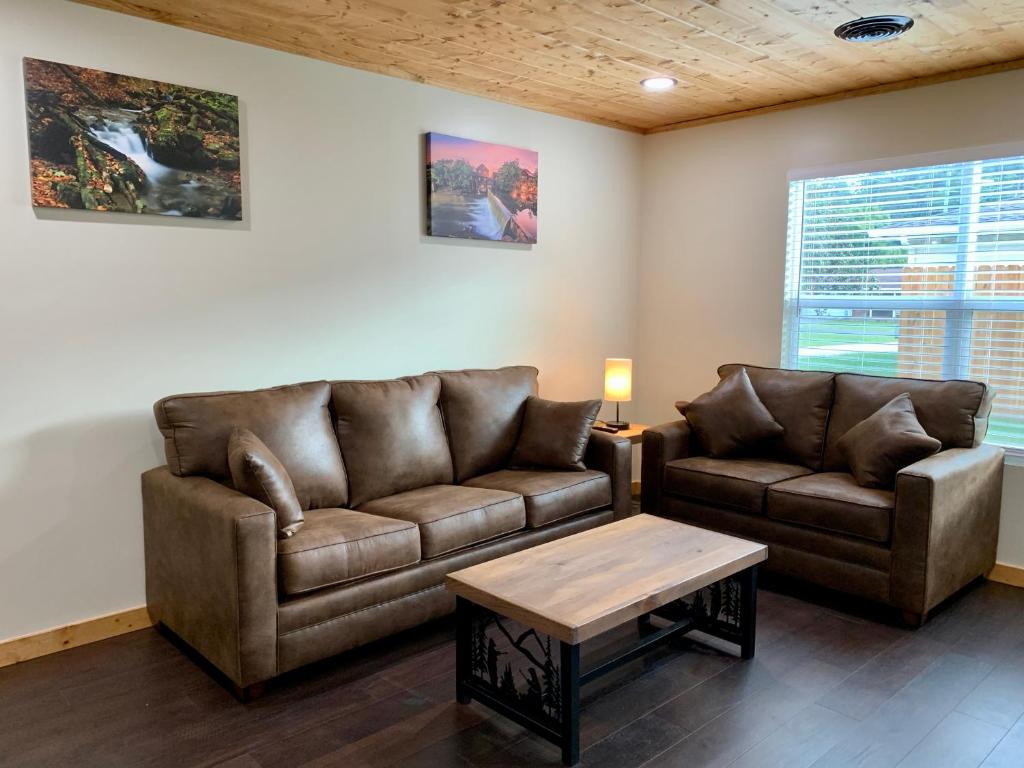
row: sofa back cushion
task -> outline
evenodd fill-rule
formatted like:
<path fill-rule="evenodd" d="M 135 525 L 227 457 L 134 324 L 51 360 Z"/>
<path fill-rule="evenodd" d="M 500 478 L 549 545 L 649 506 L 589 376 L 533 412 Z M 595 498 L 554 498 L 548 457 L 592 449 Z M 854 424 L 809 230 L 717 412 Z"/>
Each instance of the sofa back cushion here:
<path fill-rule="evenodd" d="M 756 451 L 759 456 L 769 457 L 777 461 L 796 463 L 816 471 L 821 469 L 826 432 L 833 396 L 835 373 L 779 369 L 740 364 L 727 364 L 718 368 L 718 375 L 723 379 L 742 368 L 746 368 L 751 383 L 758 397 L 774 418 L 785 430 L 784 434 L 768 441 Z"/>
<path fill-rule="evenodd" d="M 204 475 L 219 481 L 229 481 L 228 445 L 231 433 L 237 427 L 250 430 L 266 445 L 287 471 L 303 510 L 344 506 L 348 501 L 348 486 L 345 469 L 329 413 L 330 386 L 325 380 L 252 391 L 186 394 L 163 398 L 153 406 L 157 424 L 165 439 L 165 452 L 170 471 L 177 476 Z"/>
<path fill-rule="evenodd" d="M 825 464 L 826 471 L 846 470 L 847 463 L 837 444 L 844 434 L 901 393 L 908 393 L 918 420 L 928 435 L 941 441 L 943 449 L 955 447 L 972 447 L 980 444 L 984 436 L 992 398 L 992 391 L 984 383 L 958 380 L 939 381 L 882 377 L 857 374 L 841 373 L 836 375 L 835 397 L 826 441 Z"/>
<path fill-rule="evenodd" d="M 505 468 L 510 459 L 518 437 L 528 396 L 537 395 L 537 369 L 530 366 L 513 366 L 492 370 L 438 371 L 441 382 L 441 405 L 451 449 L 456 482 L 461 483 L 470 478 Z"/>
<path fill-rule="evenodd" d="M 356 507 L 374 499 L 425 486 L 451 483 L 453 478 L 452 462 L 438 404 L 441 382 L 437 375 L 426 375 L 383 381 L 336 381 L 331 383 L 331 406 L 334 414 L 337 437 L 344 458 L 350 485 L 350 507 Z"/>

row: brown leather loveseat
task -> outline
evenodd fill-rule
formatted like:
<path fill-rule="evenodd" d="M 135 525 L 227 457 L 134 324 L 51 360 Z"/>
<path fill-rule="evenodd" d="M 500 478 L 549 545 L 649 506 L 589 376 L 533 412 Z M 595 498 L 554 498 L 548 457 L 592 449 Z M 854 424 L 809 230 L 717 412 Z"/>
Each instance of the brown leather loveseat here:
<path fill-rule="evenodd" d="M 603 524 L 630 511 L 630 445 L 628 440 L 595 431 L 585 452 L 586 471 L 507 470 L 528 396 L 537 393 L 537 369 L 523 366 L 489 370 L 450 371 L 386 381 L 307 383 L 256 391 L 179 395 L 156 402 L 155 415 L 164 438 L 168 464 L 142 475 L 148 612 L 222 671 L 242 691 L 277 675 L 453 611 L 455 602 L 442 585 L 448 572 Z M 291 477 L 306 520 L 294 536 L 278 540 L 273 509 L 231 488 L 227 463 L 227 441 L 234 426 L 249 429 L 266 443 Z"/>
<path fill-rule="evenodd" d="M 720 379 L 745 367 L 756 394 L 786 432 L 753 456 L 734 459 L 707 458 L 685 418 L 643 432 L 642 510 L 764 542 L 769 545 L 768 569 L 900 608 L 908 624 L 919 625 L 932 608 L 977 577 L 986 574 L 995 564 L 1002 486 L 1003 450 L 983 443 L 993 393 L 982 383 L 966 381 L 930 381 L 730 365 L 719 367 Z M 898 472 L 894 491 L 858 486 L 836 445 L 844 433 L 901 393 L 909 393 L 922 428 L 943 445 L 939 452 Z"/>

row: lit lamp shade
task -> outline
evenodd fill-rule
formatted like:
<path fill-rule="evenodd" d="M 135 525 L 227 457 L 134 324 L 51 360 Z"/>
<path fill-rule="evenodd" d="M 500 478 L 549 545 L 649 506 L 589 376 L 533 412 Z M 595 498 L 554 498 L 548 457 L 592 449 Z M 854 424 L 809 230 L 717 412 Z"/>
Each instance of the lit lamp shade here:
<path fill-rule="evenodd" d="M 629 428 L 629 423 L 620 420 L 618 403 L 631 401 L 632 390 L 632 360 L 625 358 L 610 358 L 605 360 L 605 380 L 604 397 L 605 401 L 616 403 L 616 420 L 605 422 L 610 426 L 623 429 Z"/>

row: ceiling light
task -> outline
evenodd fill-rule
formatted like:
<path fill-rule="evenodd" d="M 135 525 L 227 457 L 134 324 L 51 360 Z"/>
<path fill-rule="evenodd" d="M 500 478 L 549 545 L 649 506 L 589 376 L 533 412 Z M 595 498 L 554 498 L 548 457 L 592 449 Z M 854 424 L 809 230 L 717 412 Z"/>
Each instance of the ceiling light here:
<path fill-rule="evenodd" d="M 677 84 L 677 80 L 673 78 L 664 76 L 658 76 L 645 79 L 641 81 L 642 86 L 647 90 L 652 91 L 662 91 L 670 89 Z"/>
<path fill-rule="evenodd" d="M 843 40 L 851 42 L 876 42 L 890 39 L 900 36 L 912 27 L 914 23 L 913 19 L 900 15 L 881 15 L 861 18 L 847 22 L 837 27 L 834 31 L 835 36 Z"/>

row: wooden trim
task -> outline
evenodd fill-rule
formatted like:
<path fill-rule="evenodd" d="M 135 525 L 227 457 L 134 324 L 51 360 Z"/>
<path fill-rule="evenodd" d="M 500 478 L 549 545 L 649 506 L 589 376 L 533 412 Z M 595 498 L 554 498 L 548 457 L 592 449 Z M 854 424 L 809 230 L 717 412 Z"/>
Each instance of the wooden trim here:
<path fill-rule="evenodd" d="M 142 629 L 154 625 L 145 606 L 133 608 L 11 639 L 0 641 L 0 667 L 2 667 Z"/>
<path fill-rule="evenodd" d="M 1024 59 L 1014 60 L 903 80 L 815 97 L 678 122 L 650 128 L 643 133 L 652 134 L 673 131 L 748 117 L 835 102 L 865 96 L 881 94 L 1010 71 L 1024 68 Z"/>
<path fill-rule="evenodd" d="M 1024 587 L 1024 567 L 1014 566 L 1001 563 L 997 563 L 987 577 L 989 580 L 1017 587 Z"/>
<path fill-rule="evenodd" d="M 634 479 L 631 483 L 631 495 L 636 496 L 640 494 L 641 486 L 640 481 Z"/>

